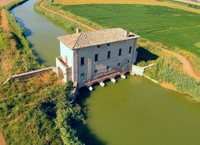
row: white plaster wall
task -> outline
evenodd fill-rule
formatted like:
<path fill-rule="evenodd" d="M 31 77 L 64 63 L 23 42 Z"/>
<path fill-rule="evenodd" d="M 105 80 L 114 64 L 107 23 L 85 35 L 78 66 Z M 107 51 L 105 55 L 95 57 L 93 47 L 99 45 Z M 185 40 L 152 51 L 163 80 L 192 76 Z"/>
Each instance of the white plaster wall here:
<path fill-rule="evenodd" d="M 60 43 L 60 54 L 64 62 L 66 62 L 66 55 L 68 58 L 68 64 L 67 65 L 71 67 L 73 66 L 73 50 L 72 50 L 65 45 L 61 42 Z"/>
<path fill-rule="evenodd" d="M 106 67 L 109 66 L 111 70 L 112 69 L 120 69 L 117 71 L 122 71 L 126 68 L 129 67 L 131 68 L 132 63 L 136 56 L 134 54 L 136 45 L 134 39 L 130 40 L 129 40 L 118 42 L 110 43 L 110 46 L 107 46 L 107 44 L 101 45 L 99 49 L 97 46 L 96 46 L 80 49 L 77 52 L 78 56 L 77 61 L 78 59 L 78 67 L 76 75 L 78 76 L 77 79 L 79 86 L 80 87 L 84 86 L 84 83 L 97 76 L 97 73 L 103 72 L 101 73 L 107 72 L 107 71 Z M 81 57 L 84 57 L 85 63 L 83 66 L 80 65 Z M 107 55 L 108 51 L 111 51 L 111 56 L 108 60 L 107 58 Z M 95 56 L 95 54 L 98 54 L 98 61 L 96 62 L 94 62 Z M 122 55 L 120 56 L 118 56 L 119 50 L 121 47 L 122 49 Z M 132 50 L 130 54 L 129 53 L 129 47 L 132 46 Z M 96 68 L 98 72 L 96 73 L 94 72 L 95 70 Z M 81 76 L 81 73 L 84 73 L 84 76 Z M 120 63 L 120 66 L 118 66 L 118 63 Z M 129 64 L 128 62 L 129 59 Z"/>

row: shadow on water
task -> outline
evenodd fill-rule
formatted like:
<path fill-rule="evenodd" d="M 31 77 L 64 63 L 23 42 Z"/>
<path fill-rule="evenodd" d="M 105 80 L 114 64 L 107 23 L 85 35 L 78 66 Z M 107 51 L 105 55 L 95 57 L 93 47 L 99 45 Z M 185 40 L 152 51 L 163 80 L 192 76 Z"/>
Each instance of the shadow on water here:
<path fill-rule="evenodd" d="M 138 54 L 137 57 L 138 55 L 136 62 L 137 65 L 138 63 L 143 61 L 147 62 L 147 61 L 159 59 L 157 58 L 160 57 L 154 54 L 142 47 L 138 47 L 137 50 L 138 50 Z"/>
<path fill-rule="evenodd" d="M 20 25 L 23 29 L 24 33 L 24 35 L 26 38 L 27 40 L 27 36 L 28 37 L 32 35 L 32 31 L 28 28 L 27 28 L 25 24 L 21 18 L 15 16 L 14 13 L 12 10 L 11 12 L 15 17 L 16 20 Z M 35 56 L 37 56 L 39 64 L 40 63 L 41 64 L 45 64 L 45 60 L 44 60 L 40 57 L 38 52 L 36 52 L 33 48 L 35 46 L 29 41 L 28 40 L 29 44 L 29 47 L 32 48 L 33 53 L 34 53 Z M 17 42 L 17 46 L 18 48 L 22 47 L 23 44 L 21 42 L 19 38 L 17 38 L 17 36 L 13 34 L 13 39 L 14 37 Z"/>
<path fill-rule="evenodd" d="M 19 25 L 23 28 L 24 34 L 26 38 L 32 35 L 32 31 L 28 28 L 26 26 L 22 19 L 16 16 L 13 11 L 11 11 L 12 15 L 14 15 L 16 20 L 18 24 L 21 24 Z M 29 47 L 32 48 L 33 48 L 33 44 L 29 41 Z"/>
<path fill-rule="evenodd" d="M 32 35 L 32 31 L 28 28 L 27 28 L 25 24 L 21 18 L 15 16 L 16 20 L 21 26 L 24 30 L 24 33 L 26 37 L 31 36 Z"/>
<path fill-rule="evenodd" d="M 77 134 L 80 140 L 87 145 L 106 145 L 106 142 L 101 140 L 100 138 L 95 135 L 89 127 L 88 126 L 86 121 L 86 124 L 79 123 L 74 125 L 74 127 L 77 131 Z M 91 96 L 90 95 L 91 92 L 87 89 L 89 88 L 84 87 L 79 90 L 79 95 L 77 96 L 77 100 L 76 100 L 80 105 L 83 111 L 84 116 L 87 121 L 88 116 L 87 111 L 88 111 L 87 108 L 88 106 L 86 104 L 86 99 Z M 93 87 L 97 86 L 99 84 L 94 84 Z"/>

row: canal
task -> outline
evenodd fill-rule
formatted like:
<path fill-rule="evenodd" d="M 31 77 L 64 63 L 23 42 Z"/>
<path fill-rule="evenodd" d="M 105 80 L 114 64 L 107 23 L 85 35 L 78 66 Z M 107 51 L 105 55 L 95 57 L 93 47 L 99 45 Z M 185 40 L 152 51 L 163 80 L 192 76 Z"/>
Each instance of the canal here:
<path fill-rule="evenodd" d="M 30 43 L 31 48 L 37 53 L 39 58 L 43 61 L 43 63 L 49 66 L 55 66 L 55 59 L 59 54 L 59 42 L 56 38 L 61 35 L 65 35 L 67 33 L 62 27 L 55 23 L 54 23 L 44 16 L 38 13 L 34 10 L 34 5 L 36 2 L 36 0 L 30 0 L 13 9 L 11 12 L 16 18 L 20 25 L 24 28 L 25 32 L 25 35 L 27 39 Z"/>
<path fill-rule="evenodd" d="M 87 119 L 86 124 L 83 125 L 79 124 L 75 126 L 77 128 L 80 139 L 88 145 L 105 145 L 103 144 L 112 145 L 198 145 L 200 142 L 199 133 L 200 135 L 200 106 L 187 100 L 187 96 L 162 88 L 158 85 L 144 78 L 129 75 L 127 79 L 125 80 L 119 78 L 116 84 L 107 81 L 105 89 L 96 85 L 94 92 L 90 92 L 86 89 L 80 90 L 80 94 L 78 97 L 78 101 L 86 112 Z M 25 3 L 15 8 L 11 11 L 25 31 L 26 37 L 31 44 L 31 48 L 37 52 L 39 56 L 48 66 L 55 65 L 55 57 L 59 55 L 59 43 L 56 38 L 60 35 L 64 35 L 67 33 L 63 28 L 41 15 L 34 11 L 33 5 L 37 0 L 30 0 Z"/>

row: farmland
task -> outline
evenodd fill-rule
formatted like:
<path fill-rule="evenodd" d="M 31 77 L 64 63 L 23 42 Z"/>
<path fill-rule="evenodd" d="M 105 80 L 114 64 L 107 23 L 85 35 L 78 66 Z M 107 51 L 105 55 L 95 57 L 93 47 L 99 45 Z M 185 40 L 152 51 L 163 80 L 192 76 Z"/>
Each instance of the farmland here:
<path fill-rule="evenodd" d="M 90 4 L 88 5 L 66 5 L 59 7 L 65 11 L 68 11 L 78 16 L 83 17 L 104 27 L 110 28 L 117 27 L 121 27 L 127 29 L 140 35 L 143 37 L 148 39 L 154 42 L 160 42 L 165 45 L 172 49 L 179 50 L 183 49 L 192 53 L 200 57 L 199 35 L 200 33 L 200 15 L 194 13 L 162 6 L 141 5 L 115 4 L 106 4 L 108 5 L 100 4 L 98 5 Z"/>

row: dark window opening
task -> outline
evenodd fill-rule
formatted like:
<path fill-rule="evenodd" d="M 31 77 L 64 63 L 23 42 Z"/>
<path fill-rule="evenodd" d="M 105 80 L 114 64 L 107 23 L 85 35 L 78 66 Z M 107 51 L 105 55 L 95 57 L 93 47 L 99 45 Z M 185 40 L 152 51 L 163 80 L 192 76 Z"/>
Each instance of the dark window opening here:
<path fill-rule="evenodd" d="M 108 43 L 107 46 L 110 46 L 110 43 Z"/>
<path fill-rule="evenodd" d="M 97 45 L 97 48 L 100 48 L 100 45 Z"/>
<path fill-rule="evenodd" d="M 97 73 L 97 69 L 96 70 L 95 68 L 94 73 Z"/>
<path fill-rule="evenodd" d="M 131 61 L 128 60 L 127 62 L 129 63 Z"/>
<path fill-rule="evenodd" d="M 110 57 L 111 51 L 108 51 L 107 56 L 108 60 Z"/>
<path fill-rule="evenodd" d="M 84 65 L 84 57 L 81 57 L 81 66 Z"/>
<path fill-rule="evenodd" d="M 131 45 L 129 48 L 129 55 L 131 53 L 132 49 Z"/>
<path fill-rule="evenodd" d="M 118 63 L 118 66 L 120 66 L 120 63 Z"/>
<path fill-rule="evenodd" d="M 121 56 L 122 50 L 123 49 L 119 49 L 118 57 L 119 56 Z"/>
<path fill-rule="evenodd" d="M 108 71 L 110 67 L 108 66 L 106 68 Z"/>
<path fill-rule="evenodd" d="M 81 73 L 81 77 L 85 76 L 84 75 L 84 73 Z"/>
<path fill-rule="evenodd" d="M 98 54 L 95 54 L 95 62 L 98 61 Z"/>

